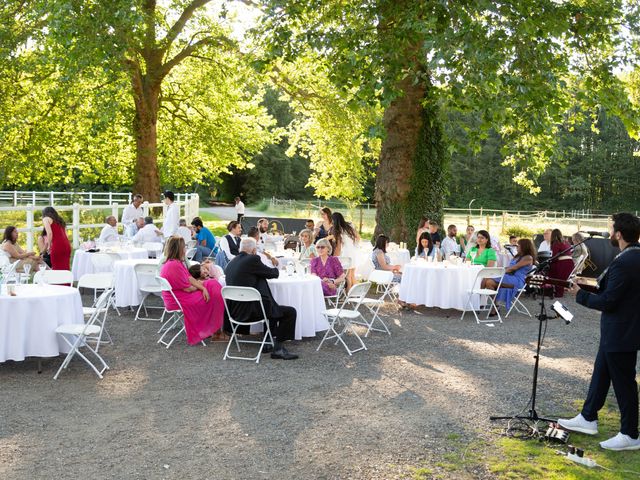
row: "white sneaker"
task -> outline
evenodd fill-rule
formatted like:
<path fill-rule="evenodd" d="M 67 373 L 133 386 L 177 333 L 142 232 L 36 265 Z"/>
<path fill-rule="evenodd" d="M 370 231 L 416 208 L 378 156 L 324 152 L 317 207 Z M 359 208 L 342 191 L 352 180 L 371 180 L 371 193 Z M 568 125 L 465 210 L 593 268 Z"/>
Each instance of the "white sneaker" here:
<path fill-rule="evenodd" d="M 558 419 L 558 424 L 565 429 L 576 432 L 584 433 L 590 435 L 596 435 L 598 432 L 598 425 L 597 421 L 588 421 L 581 415 L 583 414 L 578 414 L 577 416 L 571 419 Z"/>
<path fill-rule="evenodd" d="M 629 450 L 636 450 L 640 449 L 640 439 L 632 439 L 629 435 L 623 434 L 619 432 L 616 436 L 609 439 L 600 443 L 600 446 L 605 449 L 616 451 Z"/>

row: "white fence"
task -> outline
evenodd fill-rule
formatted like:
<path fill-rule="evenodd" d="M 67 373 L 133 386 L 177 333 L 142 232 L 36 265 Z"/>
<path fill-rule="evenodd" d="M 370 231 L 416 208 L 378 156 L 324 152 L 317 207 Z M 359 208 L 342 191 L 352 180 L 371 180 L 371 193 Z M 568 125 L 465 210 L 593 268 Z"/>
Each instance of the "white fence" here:
<path fill-rule="evenodd" d="M 120 220 L 122 211 L 129 203 L 126 198 L 122 203 L 116 203 L 97 205 L 82 205 L 76 202 L 71 205 L 54 205 L 58 212 L 72 211 L 72 222 L 67 224 L 67 230 L 72 230 L 72 243 L 74 248 L 78 248 L 82 239 L 81 231 L 84 229 L 104 227 L 105 223 L 93 224 L 80 224 L 81 211 L 101 210 L 110 209 L 110 214 Z M 33 250 L 34 240 L 34 234 L 42 230 L 42 226 L 36 226 L 34 220 L 35 211 L 39 211 L 43 208 L 34 204 L 29 204 L 25 206 L 0 207 L 0 212 L 23 212 L 26 220 L 26 227 L 17 230 L 26 233 L 26 244 L 27 250 Z M 199 212 L 199 194 L 182 194 L 176 202 L 181 212 L 180 217 L 186 219 L 188 224 Z M 154 223 L 162 224 L 166 211 L 166 205 L 162 203 L 154 203 L 144 202 L 142 205 L 144 216 L 148 216 L 152 208 L 162 208 L 162 217 L 157 219 Z"/>
<path fill-rule="evenodd" d="M 132 193 L 108 192 L 62 192 L 50 191 L 46 192 L 38 191 L 15 191 L 0 191 L 0 204 L 7 204 L 15 206 L 24 205 L 42 206 L 69 205 L 76 203 L 81 205 L 96 206 L 110 206 L 116 203 L 123 205 L 130 203 L 132 199 Z M 178 193 L 176 196 L 176 201 L 183 202 L 188 200 L 192 194 L 187 193 L 183 194 Z"/>

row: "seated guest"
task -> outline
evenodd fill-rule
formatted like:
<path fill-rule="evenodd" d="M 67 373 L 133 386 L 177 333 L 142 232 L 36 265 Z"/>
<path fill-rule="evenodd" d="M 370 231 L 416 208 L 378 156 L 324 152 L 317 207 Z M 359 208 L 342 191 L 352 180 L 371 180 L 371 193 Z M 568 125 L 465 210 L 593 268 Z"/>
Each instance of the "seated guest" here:
<path fill-rule="evenodd" d="M 119 236 L 117 228 L 117 221 L 116 217 L 111 215 L 111 216 L 106 217 L 106 224 L 103 228 L 100 234 L 99 239 L 100 242 L 116 242 L 119 240 Z"/>
<path fill-rule="evenodd" d="M 305 259 L 311 259 L 317 257 L 317 252 L 314 244 L 314 240 L 313 229 L 308 229 L 308 228 L 301 231 L 299 235 L 301 244 L 300 260 Z"/>
<path fill-rule="evenodd" d="M 554 257 L 562 252 L 565 252 L 553 261 L 551 263 L 548 272 L 548 277 L 567 281 L 574 269 L 574 264 L 569 243 L 565 241 L 560 230 L 555 228 L 551 233 L 551 255 Z M 559 298 L 563 297 L 564 291 L 564 287 L 554 285 L 555 298 Z"/>
<path fill-rule="evenodd" d="M 149 242 L 162 243 L 162 233 L 153 223 L 153 218 L 149 216 L 144 218 L 144 227 L 139 230 L 134 236 L 132 240 L 135 242 L 145 243 Z"/>
<path fill-rule="evenodd" d="M 543 237 L 544 239 L 541 243 L 538 248 L 538 253 L 545 252 L 551 252 L 551 235 L 552 231 L 551 229 L 547 229 L 543 232 Z"/>
<path fill-rule="evenodd" d="M 292 354 L 283 346 L 285 341 L 294 339 L 297 312 L 292 306 L 280 306 L 274 299 L 266 279 L 279 277 L 278 269 L 265 266 L 256 254 L 256 242 L 254 238 L 246 238 L 241 241 L 238 254 L 230 261 L 225 270 L 227 286 L 233 286 L 252 287 L 260 292 L 264 309 L 269 321 L 269 327 L 274 339 L 274 346 L 270 357 L 275 359 L 292 360 L 298 358 L 298 355 Z M 227 303 L 230 314 L 236 321 L 243 322 L 257 321 L 263 318 L 263 314 L 258 303 L 254 302 L 249 303 L 229 301 Z M 262 352 L 268 353 L 270 350 L 266 345 Z"/>
<path fill-rule="evenodd" d="M 589 251 L 586 245 L 582 243 L 585 239 L 584 234 L 577 232 L 572 235 L 572 243 L 573 245 L 572 256 L 574 263 L 574 267 L 578 267 L 580 262 L 582 262 L 582 264 L 576 272 L 576 274 L 581 274 L 584 269 L 585 264 L 584 260 L 589 256 Z"/>
<path fill-rule="evenodd" d="M 428 225 L 429 232 L 431 236 L 431 240 L 435 247 L 436 247 L 440 248 L 442 239 L 438 230 L 439 226 L 437 222 L 433 220 L 429 220 Z"/>
<path fill-rule="evenodd" d="M 436 257 L 437 248 L 434 247 L 431 241 L 431 236 L 427 230 L 420 235 L 416 249 L 416 257 L 425 259 L 432 258 Z"/>
<path fill-rule="evenodd" d="M 445 259 L 453 255 L 459 256 L 461 251 L 460 245 L 457 239 L 457 227 L 454 225 L 449 225 L 447 229 L 447 234 L 446 238 L 442 240 L 441 248 L 443 256 Z"/>
<path fill-rule="evenodd" d="M 9 226 L 5 228 L 3 240 L 0 247 L 4 252 L 11 263 L 18 262 L 15 270 L 23 274 L 25 265 L 30 265 L 31 271 L 38 271 L 42 262 L 42 258 L 33 251 L 26 251 L 22 249 L 18 243 L 19 232 L 15 226 Z"/>
<path fill-rule="evenodd" d="M 47 234 L 46 229 L 43 228 L 40 235 L 37 238 L 37 243 L 39 252 L 43 262 L 50 268 L 52 267 L 51 261 L 48 243 L 47 240 Z"/>
<path fill-rule="evenodd" d="M 472 247 L 476 246 L 475 241 L 475 234 L 474 236 L 475 229 L 473 225 L 467 226 L 465 235 L 460 238 L 460 243 L 462 250 L 465 254 L 469 252 Z"/>
<path fill-rule="evenodd" d="M 305 228 L 312 231 L 313 232 L 315 228 L 315 223 L 313 219 L 307 219 L 305 223 Z"/>
<path fill-rule="evenodd" d="M 505 274 L 502 280 L 503 285 L 498 292 L 495 302 L 504 301 L 507 311 L 511 308 L 511 304 L 513 300 L 517 295 L 519 290 L 524 287 L 526 277 L 531 270 L 535 263 L 536 257 L 535 247 L 532 241 L 528 239 L 520 239 L 517 243 L 516 257 L 512 259 L 509 265 L 505 270 Z M 482 288 L 486 288 L 496 290 L 500 279 L 496 278 L 483 280 Z M 493 309 L 489 316 L 494 316 L 498 313 Z"/>
<path fill-rule="evenodd" d="M 490 236 L 490 244 L 493 249 L 498 253 L 501 253 L 502 249 L 499 238 L 497 236 L 491 235 Z"/>
<path fill-rule="evenodd" d="M 129 229 L 130 236 L 131 238 L 142 229 L 145 225 L 145 221 L 144 217 L 139 217 L 134 221 L 136 222 L 132 223 Z"/>
<path fill-rule="evenodd" d="M 378 270 L 392 271 L 394 275 L 393 280 L 395 283 L 400 282 L 401 278 L 400 265 L 392 265 L 390 261 L 390 257 L 387 255 L 386 250 L 388 243 L 388 237 L 384 235 L 378 235 L 374 248 L 371 255 L 371 258 L 375 269 Z"/>
<path fill-rule="evenodd" d="M 471 259 L 474 254 L 473 264 L 482 265 L 486 267 L 494 267 L 497 263 L 497 255 L 495 250 L 491 246 L 489 233 L 485 230 L 478 230 L 476 237 L 477 246 L 472 248 L 467 255 L 467 259 Z"/>
<path fill-rule="evenodd" d="M 505 250 L 513 257 L 517 256 L 518 248 L 518 240 L 517 236 L 513 235 L 510 235 L 509 239 L 509 243 L 504 246 Z"/>
<path fill-rule="evenodd" d="M 185 219 L 180 219 L 178 228 L 175 235 L 181 236 L 187 245 L 191 241 L 193 236 L 193 232 L 187 225 Z M 199 220 L 199 217 L 195 217 L 194 220 L 197 219 Z M 193 220 L 192 223 L 193 226 Z"/>
<path fill-rule="evenodd" d="M 344 282 L 346 278 L 346 274 L 338 257 L 331 256 L 332 252 L 331 242 L 326 239 L 321 239 L 315 245 L 318 255 L 311 260 L 310 267 L 311 273 L 321 278 L 323 292 L 325 296 L 334 296 L 337 291 L 337 287 Z"/>
<path fill-rule="evenodd" d="M 220 238 L 218 246 L 219 248 L 216 258 L 216 264 L 225 269 L 227 264 L 239 253 L 239 249 L 241 238 L 242 227 L 240 223 L 236 221 L 231 221 L 227 226 L 228 234 Z"/>
<path fill-rule="evenodd" d="M 416 245 L 420 244 L 419 240 L 423 233 L 429 231 L 428 225 L 429 219 L 425 216 L 423 215 L 420 220 L 419 223 L 416 234 Z"/>
<path fill-rule="evenodd" d="M 265 265 L 269 267 L 278 267 L 279 263 L 278 259 L 274 257 L 266 251 L 262 251 L 258 250 L 257 254 Z M 256 244 L 258 244 L 260 237 L 260 233 L 257 227 L 250 227 L 248 231 L 247 236 L 256 240 Z"/>
<path fill-rule="evenodd" d="M 223 322 L 224 305 L 221 294 L 221 286 L 216 280 L 210 279 L 203 282 L 192 277 L 185 266 L 185 243 L 181 236 L 172 236 L 167 239 L 165 250 L 166 260 L 160 271 L 160 276 L 164 278 L 169 282 L 176 297 L 182 307 L 187 340 L 190 345 L 194 345 L 218 332 L 222 326 Z M 162 292 L 163 301 L 168 309 L 177 309 L 178 306 L 169 292 Z"/>
<path fill-rule="evenodd" d="M 196 253 L 194 257 L 195 261 L 201 262 L 204 257 L 208 257 L 215 252 L 216 243 L 215 238 L 209 229 L 204 226 L 202 221 L 199 217 L 195 217 L 191 223 L 195 231 L 196 249 Z"/>

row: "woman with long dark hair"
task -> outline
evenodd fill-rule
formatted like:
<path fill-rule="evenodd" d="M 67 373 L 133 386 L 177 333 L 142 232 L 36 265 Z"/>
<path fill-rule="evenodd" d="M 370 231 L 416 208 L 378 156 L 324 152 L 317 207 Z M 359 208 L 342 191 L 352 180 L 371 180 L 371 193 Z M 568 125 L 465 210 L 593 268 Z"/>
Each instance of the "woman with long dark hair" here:
<path fill-rule="evenodd" d="M 437 250 L 434 246 L 431 240 L 431 236 L 428 230 L 420 235 L 416 249 L 416 257 L 426 259 L 436 256 Z"/>
<path fill-rule="evenodd" d="M 42 212 L 42 220 L 44 228 L 46 231 L 46 242 L 50 255 L 52 269 L 57 270 L 70 270 L 70 262 L 71 246 L 66 233 L 66 223 L 53 207 L 45 207 Z"/>
<path fill-rule="evenodd" d="M 428 220 L 427 216 L 423 215 L 420 220 L 419 223 L 416 235 L 416 242 L 417 246 L 419 244 L 419 240 L 423 233 L 429 231 L 429 227 L 428 222 L 429 224 L 429 218 Z"/>
<path fill-rule="evenodd" d="M 5 229 L 2 243 L 0 247 L 5 253 L 8 256 L 11 263 L 17 262 L 16 271 L 20 272 L 24 272 L 24 265 L 28 264 L 30 269 L 33 271 L 38 271 L 41 261 L 41 257 L 37 255 L 34 251 L 26 251 L 19 246 L 18 242 L 19 234 L 18 229 L 14 226 L 9 226 Z"/>
<path fill-rule="evenodd" d="M 401 266 L 392 264 L 389 256 L 386 252 L 387 245 L 389 240 L 387 236 L 382 234 L 377 237 L 374 249 L 371 255 L 371 259 L 376 270 L 393 271 L 394 277 L 393 281 L 399 283 L 401 280 Z"/>
<path fill-rule="evenodd" d="M 346 221 L 341 213 L 335 212 L 332 216 L 332 228 L 328 239 L 332 239 L 335 246 L 333 249 L 333 256 L 348 257 L 351 262 L 351 266 L 347 271 L 347 288 L 349 289 L 355 282 L 355 269 L 358 259 L 358 244 L 360 239 L 354 228 Z"/>
<path fill-rule="evenodd" d="M 467 259 L 472 260 L 472 263 L 477 265 L 479 264 L 485 267 L 494 267 L 497 263 L 497 253 L 491 246 L 490 234 L 485 230 L 479 230 L 477 233 L 477 246 L 470 249 L 467 255 Z"/>
<path fill-rule="evenodd" d="M 548 277 L 563 280 L 567 280 L 571 274 L 574 268 L 574 264 L 572 254 L 570 248 L 570 244 L 564 240 L 562 233 L 559 229 L 553 229 L 551 233 L 551 253 L 553 257 L 562 252 L 566 252 L 563 255 L 551 262 L 548 273 Z M 554 286 L 555 297 L 563 297 L 564 291 L 564 287 L 558 286 Z"/>
<path fill-rule="evenodd" d="M 316 227 L 314 232 L 315 238 L 315 244 L 319 240 L 327 237 L 328 236 L 332 226 L 332 213 L 331 209 L 327 207 L 323 207 L 320 211 L 321 219 L 318 227 Z"/>

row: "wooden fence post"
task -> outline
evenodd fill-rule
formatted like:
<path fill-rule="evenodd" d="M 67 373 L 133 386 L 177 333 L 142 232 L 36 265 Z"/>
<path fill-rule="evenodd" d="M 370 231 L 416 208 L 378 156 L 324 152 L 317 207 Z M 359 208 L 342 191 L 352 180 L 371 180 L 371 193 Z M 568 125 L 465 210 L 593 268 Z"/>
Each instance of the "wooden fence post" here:
<path fill-rule="evenodd" d="M 73 203 L 72 224 L 72 231 L 73 247 L 77 249 L 80 243 L 80 212 L 78 203 Z"/>
<path fill-rule="evenodd" d="M 505 232 L 506 222 L 506 213 L 507 212 L 503 211 L 502 216 L 502 226 L 501 231 L 504 235 Z"/>
<path fill-rule="evenodd" d="M 26 214 L 27 232 L 27 251 L 33 251 L 33 245 L 34 237 L 33 233 L 34 223 L 34 205 L 28 205 Z"/>
<path fill-rule="evenodd" d="M 490 215 L 486 215 L 486 228 L 488 232 L 490 229 Z"/>

